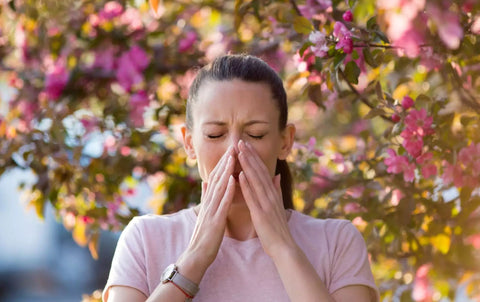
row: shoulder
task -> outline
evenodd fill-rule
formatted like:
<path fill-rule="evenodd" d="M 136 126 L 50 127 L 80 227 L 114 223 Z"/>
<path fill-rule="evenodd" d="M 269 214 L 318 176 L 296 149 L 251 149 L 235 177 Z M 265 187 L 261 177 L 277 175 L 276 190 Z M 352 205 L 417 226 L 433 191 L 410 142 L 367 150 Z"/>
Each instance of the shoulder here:
<path fill-rule="evenodd" d="M 358 232 L 357 230 L 349 220 L 341 219 L 321 219 L 312 217 L 302 213 L 296 211 L 292 211 L 291 220 L 292 218 L 291 224 L 294 228 L 298 228 L 304 231 L 311 231 L 320 232 L 332 235 L 337 235 L 345 233 L 353 233 Z"/>
<path fill-rule="evenodd" d="M 160 235 L 163 237 L 168 236 L 170 230 L 175 230 L 176 234 L 186 231 L 187 232 L 194 226 L 196 218 L 192 208 L 187 209 L 175 213 L 162 215 L 148 214 L 134 217 L 125 228 L 124 233 L 136 233 L 143 237 L 155 236 Z"/>
<path fill-rule="evenodd" d="M 316 218 L 297 212 L 293 211 L 290 224 L 292 233 L 297 242 L 303 246 L 308 247 L 315 247 L 324 251 L 328 251 L 328 254 L 333 257 L 346 250 L 350 250 L 352 248 L 365 248 L 365 243 L 362 235 L 353 224 L 349 220 L 341 219 L 322 219 Z"/>

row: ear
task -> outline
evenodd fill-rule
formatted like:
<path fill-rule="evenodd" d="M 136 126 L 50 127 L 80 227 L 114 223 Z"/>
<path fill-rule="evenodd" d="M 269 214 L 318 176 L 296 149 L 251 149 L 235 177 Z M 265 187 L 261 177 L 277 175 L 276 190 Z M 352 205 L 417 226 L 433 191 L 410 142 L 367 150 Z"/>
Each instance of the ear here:
<path fill-rule="evenodd" d="M 185 126 L 187 125 L 183 125 L 181 128 L 182 136 L 183 140 L 184 148 L 189 158 L 194 159 L 196 159 L 196 154 L 193 145 L 192 136 L 191 131 Z"/>
<path fill-rule="evenodd" d="M 278 159 L 283 160 L 285 160 L 289 154 L 292 148 L 294 140 L 296 129 L 294 125 L 292 124 L 287 124 L 285 129 L 281 132 L 282 138 L 282 143 L 280 151 L 278 157 Z"/>

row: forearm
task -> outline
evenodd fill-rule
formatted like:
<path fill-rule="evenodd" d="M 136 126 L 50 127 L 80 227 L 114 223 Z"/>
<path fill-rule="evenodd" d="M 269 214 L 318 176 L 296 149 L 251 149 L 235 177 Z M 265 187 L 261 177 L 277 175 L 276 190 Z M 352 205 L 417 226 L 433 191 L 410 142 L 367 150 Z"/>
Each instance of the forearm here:
<path fill-rule="evenodd" d="M 272 258 L 291 302 L 316 302 L 320 301 L 325 302 L 333 302 L 335 301 L 328 292 L 323 282 L 308 259 L 300 248 L 296 245 L 292 247 L 279 250 Z"/>
<path fill-rule="evenodd" d="M 176 264 L 178 268 L 179 273 L 183 275 L 183 276 L 197 284 L 199 284 L 208 267 L 208 264 L 203 263 L 202 259 L 196 255 L 190 252 L 186 252 L 177 260 Z M 160 283 L 150 296 L 146 301 L 149 302 L 159 302 L 163 301 L 176 302 L 184 302 L 186 298 L 185 294 L 171 282 L 165 283 Z"/>

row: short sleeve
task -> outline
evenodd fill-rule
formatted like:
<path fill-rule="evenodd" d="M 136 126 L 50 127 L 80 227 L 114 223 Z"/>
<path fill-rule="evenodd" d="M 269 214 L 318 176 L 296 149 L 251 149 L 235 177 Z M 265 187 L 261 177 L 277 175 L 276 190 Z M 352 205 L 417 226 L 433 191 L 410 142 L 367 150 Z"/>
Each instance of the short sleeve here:
<path fill-rule="evenodd" d="M 103 293 L 103 301 L 107 301 L 109 288 L 114 285 L 121 286 L 128 286 L 137 289 L 142 292 L 148 297 L 148 288 L 146 272 L 145 257 L 145 252 L 142 233 L 140 227 L 141 219 L 133 218 L 123 231 L 118 241 L 114 255 L 108 280 Z"/>
<path fill-rule="evenodd" d="M 329 290 L 332 293 L 341 288 L 350 285 L 363 285 L 369 287 L 373 296 L 379 302 L 379 294 L 371 270 L 365 242 L 360 232 L 348 221 L 346 221 L 339 226 L 340 229 L 337 234 L 337 240 L 333 257 Z"/>

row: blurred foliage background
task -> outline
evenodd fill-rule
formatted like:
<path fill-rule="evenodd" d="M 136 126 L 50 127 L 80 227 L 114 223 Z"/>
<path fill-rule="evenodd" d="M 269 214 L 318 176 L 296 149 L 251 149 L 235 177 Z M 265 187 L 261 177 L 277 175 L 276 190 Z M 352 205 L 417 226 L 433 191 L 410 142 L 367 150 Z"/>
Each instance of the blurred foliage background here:
<path fill-rule="evenodd" d="M 345 218 L 351 220 L 365 237 L 370 255 L 373 271 L 383 299 L 390 301 L 453 301 L 460 289 L 473 299 L 480 299 L 480 105 L 480 4 L 473 0 L 400 0 L 210 1 L 63 1 L 3 0 L 0 7 L 0 82 L 11 97 L 0 99 L 0 175 L 13 168 L 31 170 L 36 176 L 35 185 L 23 188 L 29 191 L 28 201 L 41 219 L 48 204 L 79 245 L 88 246 L 93 258 L 98 257 L 99 230 L 120 231 L 134 215 L 144 214 L 136 203 L 141 183 L 149 188 L 149 212 L 169 213 L 199 202 L 200 189 L 195 164 L 188 160 L 182 148 L 178 127 L 182 123 L 189 84 L 198 69 L 219 55 L 227 53 L 248 53 L 264 58 L 284 79 L 289 98 L 290 119 L 298 128 L 294 151 L 289 160 L 295 175 L 295 208 L 318 218 Z M 84 300 L 96 300 L 97 292 Z"/>

